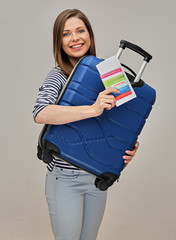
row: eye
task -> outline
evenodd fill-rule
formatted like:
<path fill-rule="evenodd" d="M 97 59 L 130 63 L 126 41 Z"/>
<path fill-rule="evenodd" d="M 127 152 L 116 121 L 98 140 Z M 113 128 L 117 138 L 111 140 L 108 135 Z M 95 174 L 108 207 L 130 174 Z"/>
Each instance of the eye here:
<path fill-rule="evenodd" d="M 66 37 L 70 35 L 70 33 L 63 33 L 63 37 Z"/>
<path fill-rule="evenodd" d="M 80 29 L 79 31 L 78 29 L 78 33 L 83 33 L 84 31 L 84 29 Z"/>

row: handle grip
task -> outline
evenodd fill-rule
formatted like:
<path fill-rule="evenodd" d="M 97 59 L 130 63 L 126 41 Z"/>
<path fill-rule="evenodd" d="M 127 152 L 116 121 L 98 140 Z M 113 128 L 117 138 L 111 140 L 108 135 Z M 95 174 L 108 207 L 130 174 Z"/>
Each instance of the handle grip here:
<path fill-rule="evenodd" d="M 120 43 L 120 48 L 125 49 L 126 47 L 130 49 L 143 56 L 144 57 L 144 61 L 149 62 L 152 58 L 152 56 L 147 52 L 140 47 L 134 44 L 124 40 L 121 40 Z"/>

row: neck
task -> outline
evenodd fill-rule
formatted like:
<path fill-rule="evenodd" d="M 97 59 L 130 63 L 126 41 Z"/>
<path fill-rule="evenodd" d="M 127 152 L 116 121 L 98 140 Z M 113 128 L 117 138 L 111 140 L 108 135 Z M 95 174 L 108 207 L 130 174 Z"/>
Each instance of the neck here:
<path fill-rule="evenodd" d="M 69 57 L 69 60 L 72 66 L 74 67 L 76 65 L 80 58 L 75 58 Z"/>

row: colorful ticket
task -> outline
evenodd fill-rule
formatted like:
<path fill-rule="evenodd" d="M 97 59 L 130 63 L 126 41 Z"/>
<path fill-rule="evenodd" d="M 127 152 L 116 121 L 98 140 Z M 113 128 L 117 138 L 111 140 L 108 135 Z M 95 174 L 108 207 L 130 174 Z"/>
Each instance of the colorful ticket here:
<path fill-rule="evenodd" d="M 112 87 L 117 88 L 120 92 L 119 94 L 113 93 L 117 101 L 115 106 L 119 106 L 126 102 L 131 100 L 135 98 L 137 96 L 136 95 L 124 71 L 117 56 L 113 56 L 105 60 L 97 65 L 96 66 L 100 74 L 100 76 L 102 80 L 105 87 L 105 88 Z"/>

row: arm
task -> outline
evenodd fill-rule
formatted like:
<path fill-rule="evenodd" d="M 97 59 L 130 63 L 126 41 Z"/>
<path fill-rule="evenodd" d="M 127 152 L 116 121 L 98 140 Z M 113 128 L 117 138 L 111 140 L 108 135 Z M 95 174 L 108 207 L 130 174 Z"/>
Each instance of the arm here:
<path fill-rule="evenodd" d="M 116 103 L 116 99 L 113 95 L 109 95 L 109 93 L 113 92 L 118 93 L 120 92 L 115 88 L 108 88 L 102 92 L 98 95 L 97 99 L 93 105 L 89 106 L 69 106 L 53 105 L 49 105 L 42 109 L 37 115 L 35 119 L 36 124 L 37 123 L 46 124 L 65 124 L 71 122 L 82 120 L 87 118 L 94 117 L 98 116 L 102 114 L 105 108 L 109 110 L 114 107 Z"/>

